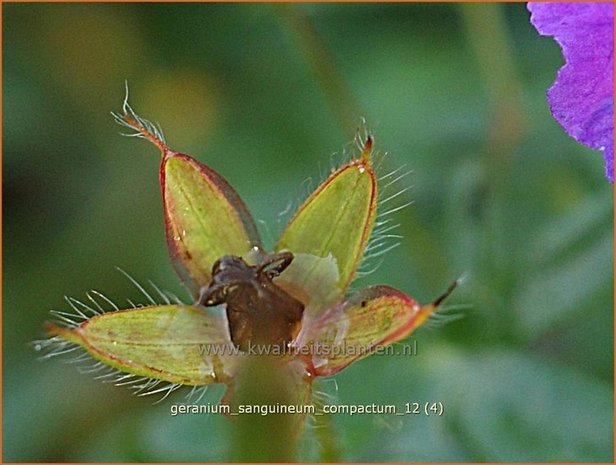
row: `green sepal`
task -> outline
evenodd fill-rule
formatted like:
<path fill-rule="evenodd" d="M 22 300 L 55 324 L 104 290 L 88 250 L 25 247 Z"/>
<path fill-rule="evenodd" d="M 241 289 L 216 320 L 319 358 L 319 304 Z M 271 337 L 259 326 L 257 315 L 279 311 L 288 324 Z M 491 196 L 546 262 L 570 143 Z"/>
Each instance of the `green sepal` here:
<path fill-rule="evenodd" d="M 167 151 L 163 158 L 160 169 L 160 178 L 165 218 L 167 242 L 170 254 L 177 271 L 185 283 L 195 292 L 210 283 L 212 266 L 216 260 L 225 255 L 234 255 L 241 256 L 249 252 L 253 247 L 262 245 L 253 219 L 243 201 L 232 187 L 217 173 L 209 167 L 186 155 Z"/>
<path fill-rule="evenodd" d="M 430 313 L 437 307 L 433 304 L 422 308 L 414 299 L 388 286 L 375 286 L 358 291 L 345 300 L 330 308 L 319 317 L 304 322 L 295 346 L 302 347 L 302 357 L 316 376 L 327 376 L 335 374 L 356 360 L 366 357 L 388 345 L 406 337 L 422 324 Z"/>
<path fill-rule="evenodd" d="M 289 250 L 296 254 L 302 253 L 324 258 L 332 256 L 339 272 L 338 281 L 334 287 L 338 297 L 343 295 L 353 278 L 362 258 L 374 225 L 377 206 L 377 179 L 369 158 L 371 144 L 367 144 L 362 157 L 344 165 L 328 177 L 304 203 L 289 223 L 279 239 L 276 250 Z M 308 281 L 313 280 L 312 274 L 318 272 L 319 264 L 315 263 L 314 267 L 307 269 L 304 279 Z"/>
<path fill-rule="evenodd" d="M 220 308 L 208 308 L 180 305 L 162 305 L 110 312 L 95 316 L 72 328 L 66 328 L 51 324 L 47 328 L 48 332 L 80 346 L 96 359 L 122 372 L 184 385 L 203 385 L 213 383 L 227 383 L 233 375 L 240 356 L 235 354 L 228 333 L 226 316 Z"/>

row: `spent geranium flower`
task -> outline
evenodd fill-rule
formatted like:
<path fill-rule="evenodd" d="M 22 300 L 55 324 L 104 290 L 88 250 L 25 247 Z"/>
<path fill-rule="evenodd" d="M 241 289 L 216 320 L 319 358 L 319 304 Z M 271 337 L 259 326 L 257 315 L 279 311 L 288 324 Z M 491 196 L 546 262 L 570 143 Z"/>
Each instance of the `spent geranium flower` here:
<path fill-rule="evenodd" d="M 183 282 L 193 293 L 194 303 L 171 302 L 165 293 L 159 292 L 164 302 L 160 305 L 144 291 L 150 302 L 149 306 L 104 312 L 91 295 L 95 308 L 71 299 L 75 314 L 56 312 L 62 321 L 48 324 L 47 329 L 52 336 L 45 345 L 53 347 L 51 355 L 80 347 L 98 361 L 98 367 L 112 367 L 107 375 L 117 384 L 130 384 L 142 393 L 169 393 L 181 386 L 192 386 L 194 390 L 213 383 L 222 383 L 232 388 L 247 357 L 265 353 L 276 356 L 285 365 L 298 399 L 309 399 L 313 378 L 334 375 L 354 361 L 370 355 L 377 348 L 405 338 L 428 318 L 456 285 L 432 303 L 422 306 L 409 296 L 388 286 L 374 286 L 345 295 L 366 251 L 371 255 L 379 254 L 392 234 L 390 220 L 377 215 L 378 182 L 372 163 L 372 137 L 364 137 L 359 155 L 333 172 L 302 205 L 281 234 L 273 252 L 264 251 L 254 222 L 242 199 L 217 172 L 187 155 L 170 150 L 157 127 L 137 116 L 125 100 L 122 114 L 115 114 L 117 121 L 156 145 L 162 154 L 159 172 L 169 253 Z M 390 175 L 389 183 L 399 176 Z"/>
<path fill-rule="evenodd" d="M 614 80 L 613 71 L 614 64 L 613 49 L 614 40 L 613 17 L 613 3 L 554 3 L 532 2 L 527 4 L 531 15 L 531 22 L 540 34 L 553 37 L 561 46 L 566 63 L 558 72 L 556 81 L 548 91 L 548 100 L 553 116 L 571 137 L 590 148 L 603 151 L 606 168 L 606 176 L 613 184 L 614 177 L 613 156 Z"/>

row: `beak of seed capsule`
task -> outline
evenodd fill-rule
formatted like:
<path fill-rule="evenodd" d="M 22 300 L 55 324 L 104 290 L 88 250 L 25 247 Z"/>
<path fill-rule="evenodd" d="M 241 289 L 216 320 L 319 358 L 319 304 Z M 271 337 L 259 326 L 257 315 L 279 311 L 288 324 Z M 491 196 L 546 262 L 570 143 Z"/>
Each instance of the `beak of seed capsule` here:
<path fill-rule="evenodd" d="M 420 308 L 417 314 L 415 321 L 417 326 L 421 325 L 428 319 L 430 315 L 434 313 L 441 304 L 453 291 L 459 284 L 459 280 L 454 280 L 450 285 L 446 291 L 435 300 L 431 303 Z"/>

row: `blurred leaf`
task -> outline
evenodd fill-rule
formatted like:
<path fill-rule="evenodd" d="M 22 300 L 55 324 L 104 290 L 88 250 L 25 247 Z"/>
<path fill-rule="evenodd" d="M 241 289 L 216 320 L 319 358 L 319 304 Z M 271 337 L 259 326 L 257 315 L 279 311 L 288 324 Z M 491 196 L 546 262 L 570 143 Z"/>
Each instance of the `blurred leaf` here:
<path fill-rule="evenodd" d="M 471 453 L 474 460 L 495 462 L 536 461 L 564 462 L 585 460 L 611 462 L 613 452 L 613 420 L 603 412 L 614 410 L 611 387 L 607 384 L 582 376 L 562 365 L 546 363 L 524 354 L 503 350 L 484 350 L 466 355 L 449 351 L 434 355 L 431 373 L 435 378 L 435 397 L 446 403 L 443 420 Z"/>
<path fill-rule="evenodd" d="M 372 376 L 365 379 L 365 383 L 355 385 L 348 369 L 338 379 L 339 392 L 337 402 L 343 404 L 392 404 L 403 410 L 405 402 L 441 402 L 445 408 L 442 416 L 408 415 L 403 416 L 381 415 L 354 416 L 336 415 L 338 429 L 343 435 L 344 461 L 401 461 L 411 457 L 415 460 L 440 461 L 506 462 L 527 461 L 565 462 L 585 460 L 611 462 L 613 421 L 602 412 L 612 411 L 612 395 L 609 383 L 598 382 L 557 363 L 548 363 L 512 350 L 485 350 L 461 352 L 453 347 L 433 345 L 426 349 L 420 345 L 418 357 L 373 358 L 362 362 Z M 396 379 L 384 387 L 382 379 Z"/>
<path fill-rule="evenodd" d="M 542 225 L 538 226 L 532 241 L 529 245 L 527 255 L 533 266 L 542 265 L 562 261 L 563 256 L 570 255 L 578 250 L 580 244 L 584 245 L 597 240 L 597 236 L 604 232 L 606 227 L 611 225 L 613 216 L 612 193 L 612 189 L 606 189 L 597 194 L 593 193 L 578 200 L 574 208 L 569 209 L 563 214 Z"/>
<path fill-rule="evenodd" d="M 175 461 L 184 462 L 215 462 L 227 458 L 230 429 L 232 425 L 227 417 L 214 413 L 171 415 L 171 405 L 182 403 L 186 400 L 180 391 L 172 394 L 173 399 L 169 398 L 159 404 L 151 405 L 139 412 L 120 412 L 114 417 L 114 421 L 102 427 L 86 441 L 76 445 L 75 457 L 83 457 L 84 461 L 135 462 Z M 200 403 L 204 406 L 217 406 L 223 391 L 223 385 L 211 385 Z M 140 425 L 137 430 L 134 425 Z M 129 400 L 134 402 L 134 397 Z"/>
<path fill-rule="evenodd" d="M 562 264 L 536 269 L 528 273 L 524 282 L 514 297 L 513 308 L 518 321 L 518 333 L 524 339 L 533 338 L 553 325 L 567 318 L 585 318 L 585 312 L 594 310 L 587 307 L 587 303 L 598 293 L 610 285 L 606 278 L 612 276 L 613 262 L 613 245 L 612 232 L 601 236 L 591 245 Z M 610 312 L 610 308 L 606 306 L 603 311 Z"/>

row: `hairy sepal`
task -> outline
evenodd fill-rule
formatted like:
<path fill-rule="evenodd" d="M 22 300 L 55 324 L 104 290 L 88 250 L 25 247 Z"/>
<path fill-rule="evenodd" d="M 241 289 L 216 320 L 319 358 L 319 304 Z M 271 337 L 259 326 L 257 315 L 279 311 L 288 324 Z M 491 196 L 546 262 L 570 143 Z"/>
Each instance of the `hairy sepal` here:
<path fill-rule="evenodd" d="M 412 298 L 397 290 L 387 286 L 374 286 L 354 293 L 349 298 L 330 308 L 319 317 L 305 322 L 296 342 L 296 346 L 309 348 L 310 355 L 306 356 L 305 360 L 313 373 L 318 376 L 327 376 L 335 374 L 356 360 L 366 357 L 385 346 L 405 338 L 421 325 L 435 308 L 434 304 L 422 307 Z M 303 353 L 308 353 L 305 348 Z"/>
<path fill-rule="evenodd" d="M 249 252 L 253 247 L 262 245 L 253 219 L 243 201 L 234 189 L 215 171 L 187 155 L 173 152 L 166 152 L 160 165 L 160 180 L 163 200 L 168 248 L 175 267 L 184 283 L 195 292 L 203 286 L 207 286 L 211 280 L 211 268 L 215 261 L 223 255 L 234 255 L 241 256 Z"/>
<path fill-rule="evenodd" d="M 370 160 L 370 147 L 368 146 L 361 158 L 349 162 L 330 175 L 303 204 L 284 230 L 275 250 L 290 250 L 296 253 L 302 253 L 324 258 L 333 257 L 338 271 L 338 281 L 332 284 L 331 291 L 339 297 L 343 295 L 355 275 L 373 228 L 377 206 L 377 179 Z M 312 274 L 318 272 L 319 263 L 315 262 L 313 267 L 306 270 L 304 279 L 308 281 L 312 280 Z M 331 290 L 327 290 L 325 294 L 329 295 Z"/>
<path fill-rule="evenodd" d="M 205 309 L 201 307 L 182 305 L 162 305 L 110 312 L 95 316 L 72 328 L 61 327 L 50 323 L 47 327 L 48 332 L 80 346 L 96 359 L 122 372 L 182 385 L 203 385 L 213 383 L 226 383 L 234 373 L 239 355 L 233 353 L 233 348 L 228 333 L 226 316 L 219 308 Z"/>

